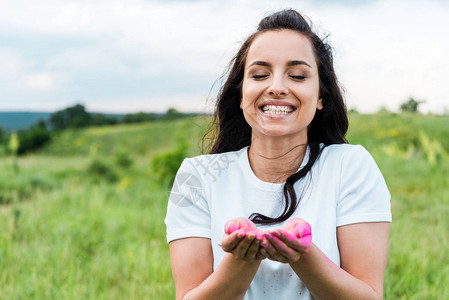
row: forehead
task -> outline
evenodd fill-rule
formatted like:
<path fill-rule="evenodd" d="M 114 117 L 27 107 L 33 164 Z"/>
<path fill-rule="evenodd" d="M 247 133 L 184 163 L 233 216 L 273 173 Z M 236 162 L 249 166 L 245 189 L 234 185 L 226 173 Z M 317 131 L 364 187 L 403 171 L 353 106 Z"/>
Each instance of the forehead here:
<path fill-rule="evenodd" d="M 258 35 L 254 40 L 249 49 L 245 65 L 247 66 L 254 61 L 265 61 L 274 64 L 279 63 L 283 64 L 293 60 L 303 60 L 310 64 L 314 68 L 316 68 L 316 62 L 312 44 L 309 39 L 302 34 L 292 30 L 284 29 L 282 30 L 276 30 L 264 32 Z"/>

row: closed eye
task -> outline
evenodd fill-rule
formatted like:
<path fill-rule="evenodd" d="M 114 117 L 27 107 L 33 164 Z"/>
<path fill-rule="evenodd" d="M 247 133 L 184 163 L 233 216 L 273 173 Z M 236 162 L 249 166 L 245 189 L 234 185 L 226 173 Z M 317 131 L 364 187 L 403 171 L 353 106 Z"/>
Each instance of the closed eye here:
<path fill-rule="evenodd" d="M 306 79 L 306 76 L 298 76 L 290 75 L 291 78 L 298 80 L 302 80 Z"/>
<path fill-rule="evenodd" d="M 257 80 L 258 79 L 262 79 L 268 77 L 268 75 L 253 75 L 252 77 Z"/>

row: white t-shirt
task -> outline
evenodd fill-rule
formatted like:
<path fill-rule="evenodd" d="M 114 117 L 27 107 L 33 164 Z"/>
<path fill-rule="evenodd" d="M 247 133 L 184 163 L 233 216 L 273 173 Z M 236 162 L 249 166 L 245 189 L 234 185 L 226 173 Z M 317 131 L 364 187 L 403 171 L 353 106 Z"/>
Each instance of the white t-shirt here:
<path fill-rule="evenodd" d="M 202 237 L 211 239 L 214 261 L 214 269 L 218 266 L 225 253 L 220 246 L 224 233 L 225 222 L 237 217 L 248 217 L 253 213 L 260 213 L 273 217 L 279 216 L 284 208 L 283 192 L 283 184 L 267 183 L 256 177 L 250 166 L 247 152 L 248 146 L 238 151 L 216 154 L 211 154 L 185 159 L 177 173 L 169 200 L 166 220 L 168 242 L 185 237 Z M 310 223 L 312 230 L 312 242 L 322 250 L 335 264 L 340 265 L 340 257 L 337 243 L 336 228 L 343 225 L 362 222 L 391 222 L 390 195 L 382 175 L 370 154 L 360 145 L 341 144 L 326 147 L 314 164 L 308 175 L 295 183 L 296 194 L 302 197 L 297 209 L 291 218 L 299 217 Z M 246 294 L 244 299 L 312 299 L 310 293 L 289 265 L 264 258 Z M 274 225 L 257 225 L 262 230 L 284 227 L 285 223 Z M 301 168 L 306 164 L 309 153 L 308 148 Z"/>

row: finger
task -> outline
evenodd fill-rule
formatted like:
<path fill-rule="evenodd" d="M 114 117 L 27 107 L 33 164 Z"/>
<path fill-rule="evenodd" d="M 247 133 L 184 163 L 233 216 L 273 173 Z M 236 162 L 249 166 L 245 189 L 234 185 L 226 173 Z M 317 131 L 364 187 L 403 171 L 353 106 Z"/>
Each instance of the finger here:
<path fill-rule="evenodd" d="M 282 254 L 289 254 L 289 247 L 285 244 L 283 240 L 281 240 L 281 233 L 280 233 L 276 231 L 273 232 L 267 236 L 267 238 L 270 243 L 274 248 L 276 251 Z"/>
<path fill-rule="evenodd" d="M 267 256 L 262 253 L 265 252 L 266 254 L 266 250 L 265 250 L 263 245 L 268 245 L 268 243 L 269 243 L 265 237 L 263 232 L 262 232 L 258 235 L 260 236 L 256 236 L 260 241 L 260 242 L 259 250 L 256 256 L 256 259 L 260 259 L 259 260 L 263 259 L 268 258 Z"/>
<path fill-rule="evenodd" d="M 295 225 L 294 229 L 297 236 L 301 237 L 309 235 L 311 235 L 311 228 L 310 224 L 304 221 L 305 222 L 300 223 L 296 225 Z"/>
<path fill-rule="evenodd" d="M 249 248 L 251 244 L 255 238 L 255 235 L 251 233 L 247 234 L 246 235 L 246 236 L 239 241 L 241 242 L 238 243 L 233 251 L 233 254 L 239 258 L 242 259 L 244 259 Z"/>
<path fill-rule="evenodd" d="M 264 233 L 262 231 L 258 230 L 253 233 L 255 233 L 255 237 L 261 241 L 264 239 Z"/>
<path fill-rule="evenodd" d="M 265 248 L 261 247 L 260 252 L 259 252 L 262 257 L 275 261 L 276 261 L 271 255 Z"/>
<path fill-rule="evenodd" d="M 262 252 L 262 251 L 266 251 L 260 246 L 259 245 L 259 250 L 256 255 L 256 260 L 262 260 L 266 258 L 267 258 Z"/>
<path fill-rule="evenodd" d="M 280 260 L 272 255 L 266 248 L 261 248 L 261 254 L 266 258 L 273 261 L 285 263 L 287 261 Z"/>
<path fill-rule="evenodd" d="M 310 249 L 312 240 L 312 236 L 310 235 L 306 235 L 300 239 L 300 244 L 304 252 L 308 252 Z"/>
<path fill-rule="evenodd" d="M 275 235 L 289 247 L 298 251 L 301 253 L 309 252 L 307 251 L 310 249 L 312 238 L 311 234 L 308 234 L 299 238 L 297 236 L 286 230 L 280 230 L 272 233 Z M 307 230 L 303 232 L 307 233 Z"/>
<path fill-rule="evenodd" d="M 252 261 L 256 259 L 258 252 L 259 254 L 260 244 L 260 240 L 256 238 L 254 238 L 248 249 L 246 254 L 245 257 L 246 260 Z"/>
<path fill-rule="evenodd" d="M 245 218 L 238 218 L 237 221 L 238 226 L 243 229 L 247 231 L 253 230 L 251 231 L 253 231 L 257 228 L 254 223 L 249 220 Z"/>
<path fill-rule="evenodd" d="M 298 237 L 294 234 L 293 233 L 283 229 L 272 231 L 272 235 L 276 236 L 279 240 L 283 242 L 287 247 L 295 250 L 299 250 L 302 249 L 300 238 Z"/>
<path fill-rule="evenodd" d="M 225 233 L 230 234 L 231 234 L 239 229 L 238 223 L 237 225 L 234 221 L 229 221 L 225 226 Z"/>
<path fill-rule="evenodd" d="M 243 230 L 238 230 L 229 235 L 227 234 L 223 237 L 222 244 L 222 248 L 225 252 L 229 252 L 233 251 L 242 239 L 244 238 L 245 234 Z"/>
<path fill-rule="evenodd" d="M 257 228 L 254 223 L 247 219 L 242 217 L 238 217 L 228 221 L 225 225 L 225 232 L 229 234 L 239 229 L 243 229 L 247 231 L 251 229 L 257 229 Z"/>
<path fill-rule="evenodd" d="M 288 262 L 297 261 L 300 257 L 303 252 L 304 252 L 302 248 L 298 250 L 297 248 L 291 247 L 280 239 L 281 234 L 278 232 L 273 232 L 272 241 L 274 242 L 273 247 L 277 250 L 279 254 L 286 258 Z M 300 243 L 298 239 L 291 243 L 296 247 L 300 247 L 299 244 Z M 284 238 L 288 241 L 289 243 L 288 238 Z"/>
<path fill-rule="evenodd" d="M 281 241 L 271 234 L 269 233 L 265 233 L 265 237 L 267 238 L 268 243 L 262 245 L 265 249 L 270 255 L 274 260 L 282 262 L 288 262 L 287 258 L 283 255 L 281 247 L 283 247 L 283 246 L 279 244 L 283 244 Z"/>
<path fill-rule="evenodd" d="M 273 231 L 272 230 L 272 234 L 276 236 L 288 245 L 291 244 L 295 244 L 298 242 L 299 238 L 293 233 L 287 230 L 283 229 L 277 229 Z"/>

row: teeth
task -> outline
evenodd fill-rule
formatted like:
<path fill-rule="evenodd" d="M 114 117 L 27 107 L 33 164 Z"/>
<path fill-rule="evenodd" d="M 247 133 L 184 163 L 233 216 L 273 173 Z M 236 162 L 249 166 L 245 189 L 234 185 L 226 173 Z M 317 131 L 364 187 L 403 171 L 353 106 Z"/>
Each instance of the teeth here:
<path fill-rule="evenodd" d="M 270 105 L 266 105 L 262 107 L 262 111 L 266 113 L 277 114 L 287 114 L 293 111 L 293 108 L 292 108 L 288 106 L 282 106 Z"/>

